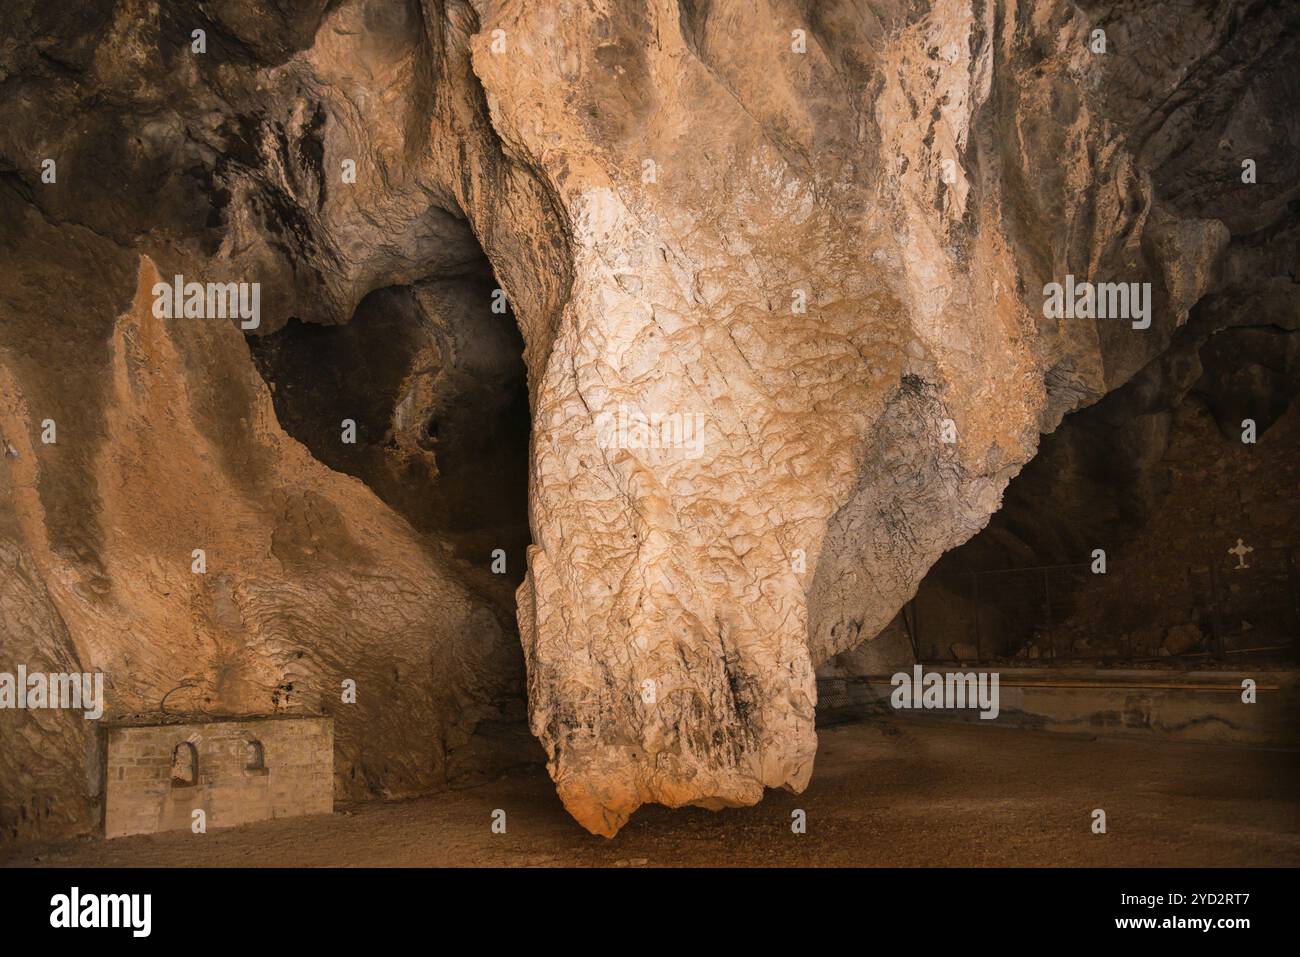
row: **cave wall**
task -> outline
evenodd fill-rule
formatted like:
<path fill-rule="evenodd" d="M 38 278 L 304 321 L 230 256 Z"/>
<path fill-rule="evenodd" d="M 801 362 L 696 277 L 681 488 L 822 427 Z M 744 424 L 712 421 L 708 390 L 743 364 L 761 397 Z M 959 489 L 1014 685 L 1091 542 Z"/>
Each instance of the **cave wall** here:
<path fill-rule="evenodd" d="M 640 804 L 753 804 L 767 787 L 804 788 L 814 763 L 815 666 L 884 630 L 935 561 L 981 529 L 1046 430 L 1129 380 L 1161 354 L 1220 275 L 1237 233 L 1267 231 L 1296 195 L 1295 9 L 1282 3 L 846 2 L 643 0 L 606 4 L 369 0 L 280 5 L 102 0 L 74 7 L 19 2 L 4 9 L 0 111 L 0 388 L 4 457 L 5 631 L 18 655 L 110 672 L 112 709 L 149 709 L 180 684 L 195 709 L 326 708 L 340 674 L 360 672 L 358 705 L 336 714 L 340 796 L 394 795 L 436 786 L 448 753 L 506 692 L 519 664 L 495 582 L 481 588 L 452 516 L 437 516 L 391 481 L 392 457 L 323 449 L 329 426 L 279 391 L 300 326 L 366 322 L 358 306 L 381 289 L 420 330 L 392 358 L 410 376 L 432 331 L 469 303 L 427 297 L 474 272 L 504 292 L 520 334 L 530 408 L 527 574 L 516 597 L 531 724 L 567 809 L 590 831 L 612 835 Z M 9 836 L 82 827 L 94 815 L 83 733 L 1 718 L 0 820 Z M 234 324 L 154 319 L 151 281 L 176 275 L 262 284 L 262 313 L 251 349 Z M 1042 293 L 1065 276 L 1152 284 L 1151 324 L 1046 318 Z M 701 424 L 655 448 L 609 429 L 629 411 Z M 387 420 L 395 446 L 434 488 L 438 479 L 398 407 Z M 194 538 L 212 542 L 207 576 L 188 570 Z M 1248 192 L 1236 187 L 1246 152 L 1262 172 Z M 59 421 L 58 446 L 38 442 L 44 418 Z M 41 159 L 58 158 L 58 182 L 41 182 Z M 206 52 L 192 51 L 192 29 L 206 30 Z M 25 823 L 43 800 L 49 826 Z M 1270 253 L 1236 261 L 1250 275 Z"/>
<path fill-rule="evenodd" d="M 534 407 L 532 514 L 534 545 L 519 602 L 533 723 L 566 806 L 588 829 L 610 835 L 645 801 L 713 806 L 757 801 L 766 786 L 802 790 L 813 768 L 814 666 L 884 629 L 936 559 L 980 530 L 1008 482 L 1035 452 L 1039 432 L 1126 381 L 1162 351 L 1221 269 L 1231 230 L 1220 220 L 1163 202 L 1142 154 L 1174 140 L 1155 114 L 1202 105 L 1207 72 L 1249 71 L 1295 33 L 1294 17 L 1275 7 L 1236 11 L 1242 21 L 1196 6 L 1196 41 L 1162 49 L 1163 25 L 1130 5 L 1085 10 L 1070 4 L 803 5 L 703 3 L 626 5 L 610 10 L 495 7 L 474 45 L 474 61 L 507 152 L 524 157 L 553 185 L 572 225 L 575 277 Z M 1045 319 L 1041 293 L 1066 275 L 1152 283 L 1152 325 Z M 665 412 L 705 411 L 704 451 L 608 448 L 599 423 L 622 406 Z M 1137 116 L 1120 116 L 1113 104 L 1137 67 L 1151 74 Z M 492 56 L 489 27 L 519 39 L 514 57 Z M 1112 39 L 1104 55 L 1088 46 L 1098 26 Z M 1269 155 L 1285 152 L 1292 129 L 1280 127 Z M 1241 166 L 1218 156 L 1220 178 L 1236 179 Z"/>
<path fill-rule="evenodd" d="M 58 627 L 33 636 L 37 658 L 54 658 L 62 641 L 72 646 L 80 670 L 105 673 L 109 718 L 164 710 L 219 714 L 258 714 L 299 710 L 336 716 L 336 792 L 343 799 L 418 793 L 442 784 L 448 751 L 465 743 L 477 719 L 495 714 L 493 700 L 514 675 L 515 654 L 497 617 L 461 583 L 404 519 L 382 504 L 364 484 L 325 467 L 278 427 L 268 390 L 254 370 L 243 338 L 232 324 L 198 322 L 181 327 L 153 317 L 149 290 L 159 275 L 144 257 L 135 298 L 115 324 L 96 449 L 71 488 L 68 464 L 58 470 L 58 453 L 88 441 L 75 414 L 59 420 L 59 441 L 51 446 L 38 445 L 41 397 L 7 377 L 3 429 L 9 448 L 6 503 L 13 513 L 13 549 L 21 567 L 35 569 Z M 59 807 L 86 798 L 83 734 L 42 735 L 27 748 L 5 747 L 5 797 L 12 802 L 51 757 L 66 761 L 70 773 L 64 787 L 42 793 L 41 818 L 86 813 Z M 76 523 L 80 539 L 61 540 L 51 514 L 79 495 L 92 503 L 94 523 Z M 6 742 L 26 741 L 24 714 L 5 712 Z M 30 616 L 27 602 L 5 602 L 5 624 Z M 10 802 L 6 823 L 22 835 L 28 827 Z M 205 573 L 193 573 L 193 548 L 204 550 Z M 356 683 L 356 703 L 342 703 L 345 680 Z"/>
<path fill-rule="evenodd" d="M 238 2 L 218 6 L 106 2 L 69 8 L 17 3 L 4 9 L 4 131 L 0 138 L 0 435 L 4 441 L 0 512 L 6 570 L 0 618 L 2 668 L 104 672 L 108 719 L 163 710 L 209 714 L 328 712 L 336 719 L 335 796 L 342 800 L 410 795 L 474 777 L 463 754 L 488 762 L 470 731 L 516 713 L 522 670 L 507 585 L 482 567 L 469 569 L 456 541 L 319 460 L 282 428 L 244 335 L 271 336 L 291 323 L 346 324 L 369 292 L 430 279 L 421 315 L 408 316 L 412 340 L 435 313 L 447 329 L 490 308 L 482 242 L 512 263 L 530 261 L 489 225 L 472 232 L 456 197 L 528 211 L 537 191 L 500 156 L 473 91 L 449 79 L 464 71 L 472 11 L 451 4 L 429 25 L 415 4 L 296 5 L 291 13 Z M 95 828 L 103 813 L 96 725 L 66 711 L 0 711 L 0 840 L 51 837 Z M 177 273 L 196 281 L 259 281 L 262 312 L 252 330 L 216 320 L 156 318 L 152 285 Z M 521 343 L 480 336 L 441 358 L 443 404 L 472 400 L 462 389 L 496 361 L 519 363 Z M 518 297 L 540 315 L 566 273 L 557 267 Z M 341 438 L 332 410 L 310 433 Z M 206 29 L 207 52 L 194 54 L 189 34 Z M 341 181 L 344 158 L 361 169 L 354 185 Z M 478 149 L 473 170 L 460 168 L 459 150 Z M 57 159 L 55 182 L 40 179 L 46 156 Z M 194 548 L 206 551 L 206 574 L 192 572 Z M 54 445 L 41 440 L 47 418 L 58 426 Z M 393 360 L 418 364 L 418 342 Z M 356 703 L 343 701 L 343 680 L 356 682 Z M 50 123 L 51 116 L 84 116 L 81 123 Z M 452 95 L 430 95 L 437 75 Z M 534 233 L 546 237 L 549 221 L 538 215 Z M 514 568 L 523 564 L 516 527 Z"/>
<path fill-rule="evenodd" d="M 1039 453 L 1009 486 L 1000 510 L 976 537 L 943 557 L 927 575 L 916 597 L 917 641 L 922 658 L 1027 659 L 1044 663 L 1103 661 L 1110 665 L 1156 661 L 1222 665 L 1226 654 L 1238 666 L 1292 660 L 1295 654 L 1239 656 L 1254 648 L 1286 651 L 1297 625 L 1294 533 L 1300 525 L 1300 463 L 1294 453 L 1300 418 L 1300 287 L 1288 270 L 1261 283 L 1257 275 L 1227 268 L 1220 284 L 1199 303 L 1169 349 L 1121 388 L 1068 418 L 1041 442 Z M 1298 252 L 1295 213 L 1289 213 L 1290 229 L 1269 232 L 1268 244 Z M 1230 252 L 1229 265 L 1260 240 L 1247 235 Z M 1239 540 L 1253 551 L 1239 560 L 1232 551 Z M 865 674 L 843 655 L 836 668 Z M 1095 549 L 1105 551 L 1106 567 L 1097 573 Z"/>

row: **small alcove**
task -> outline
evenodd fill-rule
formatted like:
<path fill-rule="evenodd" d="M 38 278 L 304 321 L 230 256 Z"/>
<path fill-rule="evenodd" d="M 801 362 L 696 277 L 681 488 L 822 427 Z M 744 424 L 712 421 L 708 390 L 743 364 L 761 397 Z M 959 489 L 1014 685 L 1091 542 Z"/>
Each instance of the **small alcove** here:
<path fill-rule="evenodd" d="M 256 739 L 248 739 L 244 746 L 244 755 L 245 759 L 244 770 L 251 774 L 267 774 L 267 769 L 265 763 L 265 753 L 263 743 Z"/>
<path fill-rule="evenodd" d="M 195 746 L 189 742 L 181 742 L 176 745 L 173 754 L 171 781 L 171 787 L 189 787 L 197 784 L 198 755 Z"/>

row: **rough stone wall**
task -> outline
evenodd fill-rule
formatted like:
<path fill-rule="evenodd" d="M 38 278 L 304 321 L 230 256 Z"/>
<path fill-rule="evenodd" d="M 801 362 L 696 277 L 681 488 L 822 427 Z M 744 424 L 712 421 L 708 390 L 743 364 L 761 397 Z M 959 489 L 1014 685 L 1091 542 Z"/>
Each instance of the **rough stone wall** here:
<path fill-rule="evenodd" d="M 75 655 L 80 670 L 105 673 L 109 718 L 165 708 L 227 714 L 325 710 L 336 715 L 338 796 L 351 799 L 417 793 L 440 785 L 448 750 L 464 743 L 478 718 L 496 714 L 493 699 L 513 673 L 513 658 L 492 608 L 472 596 L 413 530 L 360 482 L 328 470 L 278 428 L 265 385 L 253 370 L 245 343 L 233 324 L 194 321 L 174 325 L 153 316 L 149 291 L 159 274 L 145 258 L 135 300 L 115 325 L 101 430 L 93 439 L 78 430 L 79 416 L 53 414 L 61 428 L 55 445 L 40 443 L 40 420 L 16 375 L 6 381 L 3 429 L 16 563 L 43 584 L 43 592 L 21 592 L 5 608 L 7 667 L 59 657 L 60 639 Z M 17 783 L 46 764 L 68 768 L 63 788 L 41 795 L 49 804 L 82 803 L 98 791 L 86 788 L 81 735 L 62 732 L 32 749 L 4 749 Z M 79 555 L 58 538 L 51 513 L 78 495 L 92 505 L 73 526 L 86 544 Z M 0 711 L 7 742 L 28 739 L 31 723 L 63 720 Z M 34 612 L 44 607 L 52 624 L 23 646 L 8 639 Z M 59 454 L 91 442 L 98 447 L 82 474 L 68 469 Z M 22 835 L 42 833 L 14 810 L 13 827 Z M 344 681 L 356 682 L 356 703 L 343 701 Z M 204 550 L 205 572 L 194 573 L 195 548 Z"/>
<path fill-rule="evenodd" d="M 1223 660 L 1266 666 L 1268 657 L 1242 657 L 1248 650 L 1285 645 L 1298 620 L 1286 556 L 1300 522 L 1294 450 L 1300 391 L 1300 211 L 1278 201 L 1300 191 L 1294 146 L 1300 139 L 1296 115 L 1287 113 L 1285 63 L 1265 56 L 1254 71 L 1232 70 L 1217 83 L 1199 81 L 1221 105 L 1230 91 L 1241 109 L 1223 112 L 1206 102 L 1201 111 L 1223 130 L 1207 157 L 1183 122 L 1171 123 L 1183 151 L 1172 153 L 1154 137 L 1158 161 L 1151 174 L 1171 204 L 1219 217 L 1231 235 L 1207 288 L 1167 347 L 1122 386 L 1062 421 L 1007 490 L 987 528 L 932 567 L 918 595 L 916 636 L 922 656 L 970 658 L 977 654 L 973 621 L 979 609 L 982 656 L 1050 661 L 1077 657 L 1153 661 L 1192 653 L 1178 663 L 1223 666 Z M 834 659 L 833 672 L 882 673 L 881 660 L 912 654 L 901 620 L 894 627 Z M 1286 30 L 1270 30 L 1267 17 L 1255 17 L 1224 38 L 1225 50 L 1285 42 Z M 1230 150 L 1271 171 L 1269 184 L 1224 183 L 1220 165 Z M 1248 573 L 1229 551 L 1239 539 L 1255 550 Z M 1094 548 L 1106 551 L 1109 571 L 1104 577 L 1090 572 Z M 1001 570 L 1066 565 L 1080 567 L 1004 574 Z M 971 573 L 981 574 L 978 596 L 973 592 Z M 1251 125 L 1246 119 L 1256 113 L 1269 121 Z"/>
<path fill-rule="evenodd" d="M 812 770 L 814 665 L 884 628 L 935 559 L 985 524 L 1007 482 L 1034 452 L 1039 432 L 1124 381 L 1162 349 L 1211 280 L 1229 232 L 1218 220 L 1180 217 L 1162 204 L 1126 130 L 1107 116 L 1106 99 L 1125 83 L 1124 43 L 1146 42 L 1130 9 L 1092 15 L 1070 4 L 938 3 L 919 5 L 653 3 L 617 5 L 489 5 L 473 58 L 507 154 L 523 158 L 553 189 L 572 229 L 573 288 L 557 327 L 534 407 L 532 514 L 534 546 L 519 603 L 533 723 L 566 806 L 589 829 L 610 835 L 640 803 L 722 805 L 757 801 L 764 787 L 803 788 Z M 1152 325 L 1044 319 L 1042 289 L 1065 276 L 1153 284 Z M 705 413 L 704 450 L 604 447 L 600 421 L 624 406 L 650 413 Z M 1202 9 L 1205 45 L 1144 61 L 1167 90 L 1227 25 Z M 1108 54 L 1092 52 L 1090 31 L 1104 23 L 1113 35 Z M 510 55 L 493 54 L 494 29 Z"/>
<path fill-rule="evenodd" d="M 454 557 L 452 543 L 417 530 L 359 481 L 325 468 L 282 430 L 240 330 L 231 322 L 155 318 L 150 290 L 159 277 L 261 283 L 261 335 L 289 321 L 345 323 L 364 294 L 383 286 L 480 270 L 483 252 L 456 204 L 455 192 L 499 193 L 526 214 L 526 180 L 486 151 L 468 171 L 456 160 L 465 141 L 491 135 L 463 82 L 434 97 L 434 74 L 455 74 L 457 42 L 474 23 L 425 22 L 417 6 L 389 3 L 297 5 L 293 14 L 268 13 L 256 2 L 221 8 L 129 1 L 63 7 L 11 4 L 3 11 L 4 134 L 0 136 L 0 439 L 0 547 L 7 571 L 0 592 L 0 668 L 102 671 L 107 676 L 108 718 L 168 707 L 222 714 L 325 710 L 336 715 L 336 795 L 341 799 L 402 796 L 443 786 L 450 766 L 472 777 L 457 756 L 480 718 L 499 718 L 518 682 L 520 656 L 496 594 Z M 94 828 L 103 815 L 93 748 L 79 713 L 0 711 L 0 834 L 4 839 L 50 837 Z M 539 303 L 565 276 L 559 267 L 517 299 Z M 344 157 L 361 169 L 354 190 L 339 184 Z M 467 114 L 454 142 L 432 129 Z M 207 31 L 207 53 L 190 51 L 193 28 Z M 57 159 L 57 181 L 40 181 L 44 157 Z M 207 573 L 190 571 L 195 547 L 206 550 Z M 40 441 L 46 418 L 58 424 L 55 445 Z M 356 704 L 341 701 L 345 678 L 357 683 Z M 431 170 L 455 167 L 455 183 L 440 182 Z M 339 420 L 315 425 L 339 439 Z"/>
<path fill-rule="evenodd" d="M 105 836 L 110 838 L 195 827 L 194 810 L 202 810 L 204 828 L 231 827 L 260 820 L 308 814 L 330 813 L 333 808 L 333 736 L 330 718 L 283 718 L 226 722 L 200 722 L 106 728 Z M 183 752 L 180 770 L 196 769 L 195 779 L 174 779 L 176 749 L 193 747 L 193 764 L 186 765 Z M 248 748 L 250 741 L 261 745 L 261 767 L 255 767 Z"/>
<path fill-rule="evenodd" d="M 517 598 L 532 722 L 565 805 L 586 828 L 612 835 L 641 803 L 724 805 L 757 802 L 765 787 L 803 788 L 813 768 L 814 666 L 883 629 L 937 558 L 982 527 L 1045 429 L 1124 382 L 1162 350 L 1219 270 L 1230 233 L 1262 222 L 1194 201 L 1195 186 L 1239 176 L 1241 141 L 1283 157 L 1294 126 L 1280 120 L 1250 139 L 1245 114 L 1277 108 L 1275 59 L 1295 49 L 1296 11 L 1284 4 L 1092 4 L 959 0 L 926 3 L 662 0 L 526 2 L 353 0 L 270 12 L 251 0 L 226 3 L 20 5 L 6 13 L 0 235 L 12 268 L 0 296 L 0 372 L 9 458 L 0 528 L 29 582 L 16 610 L 37 652 L 111 670 L 125 708 L 189 682 L 204 705 L 239 711 L 325 689 L 358 668 L 379 692 L 338 722 L 340 793 L 389 794 L 431 783 L 442 753 L 485 704 L 510 660 L 492 622 L 447 561 L 359 482 L 327 470 L 284 434 L 235 328 L 149 321 L 151 271 L 263 283 L 263 334 L 302 321 L 344 323 L 372 290 L 453 275 L 485 253 L 522 333 L 532 412 L 529 572 Z M 1041 291 L 1066 276 L 1153 284 L 1152 325 L 1044 318 Z M 626 412 L 702 419 L 701 445 L 610 441 L 609 418 Z M 1274 164 L 1250 201 L 1276 211 L 1294 196 L 1295 155 Z M 176 552 L 199 534 L 219 544 L 220 572 L 195 583 Z M 68 442 L 37 451 L 34 428 L 47 414 L 62 419 Z M 39 157 L 61 157 L 59 186 L 39 182 Z M 0 804 L 11 821 L 34 782 L 26 781 Z M 1192 133 L 1211 125 L 1230 143 L 1217 152 Z M 209 54 L 188 52 L 192 27 L 208 27 Z M 57 738 L 68 769 L 77 767 L 75 739 Z M 85 115 L 87 123 L 48 124 L 37 117 Z M 338 177 L 347 159 L 359 170 L 355 185 Z"/>

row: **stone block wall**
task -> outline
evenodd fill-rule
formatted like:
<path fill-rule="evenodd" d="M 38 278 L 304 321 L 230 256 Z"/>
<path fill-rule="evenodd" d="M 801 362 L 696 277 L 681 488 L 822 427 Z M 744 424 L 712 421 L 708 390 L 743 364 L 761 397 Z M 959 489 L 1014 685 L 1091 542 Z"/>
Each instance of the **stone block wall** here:
<path fill-rule="evenodd" d="M 1300 672 L 1293 669 L 1245 671 L 1181 671 L 1125 669 L 1012 669 L 987 665 L 925 664 L 925 672 L 962 673 L 996 671 L 1000 677 L 998 718 L 985 722 L 976 709 L 895 710 L 891 704 L 892 687 L 889 674 L 853 676 L 827 674 L 819 679 L 818 722 L 822 727 L 877 716 L 897 717 L 902 720 L 943 720 L 1081 735 L 1134 737 L 1292 750 L 1300 746 Z M 1254 703 L 1243 702 L 1243 679 L 1256 682 Z"/>
<path fill-rule="evenodd" d="M 117 725 L 106 728 L 105 837 L 113 837 L 191 828 L 196 808 L 204 811 L 206 828 L 228 827 L 271 818 L 333 812 L 333 725 L 329 717 L 271 717 L 146 725 Z"/>

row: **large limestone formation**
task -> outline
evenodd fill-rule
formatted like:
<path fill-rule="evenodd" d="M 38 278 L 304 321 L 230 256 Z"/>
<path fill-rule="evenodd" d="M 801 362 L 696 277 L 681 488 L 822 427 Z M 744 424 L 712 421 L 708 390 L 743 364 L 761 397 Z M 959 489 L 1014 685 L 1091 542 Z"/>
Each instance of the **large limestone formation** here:
<path fill-rule="evenodd" d="M 516 597 L 531 722 L 566 807 L 590 831 L 611 836 L 643 802 L 717 807 L 758 802 L 765 787 L 803 788 L 813 770 L 816 665 L 882 631 L 938 557 L 982 528 L 1045 430 L 1126 381 L 1160 352 L 1218 276 L 1225 250 L 1287 215 L 1297 177 L 1294 122 L 1250 123 L 1283 112 L 1298 18 L 1285 4 L 1178 5 L 938 0 L 930 3 L 658 0 L 528 2 L 359 0 L 279 6 L 103 0 L 78 6 L 18 4 L 3 15 L 0 249 L 0 428 L 15 452 L 0 468 L 0 555 L 15 574 L 0 586 L 8 658 L 77 662 L 113 674 L 112 709 L 140 709 L 182 684 L 203 708 L 241 713 L 277 706 L 317 707 L 342 673 L 367 675 L 376 696 L 340 717 L 340 794 L 391 794 L 436 785 L 446 753 L 502 695 L 513 668 L 485 546 L 516 534 L 506 516 L 438 516 L 438 510 L 497 509 L 493 496 L 467 497 L 466 444 L 436 441 L 427 425 L 492 381 L 508 391 L 508 343 L 483 318 L 500 288 L 522 337 L 530 411 L 527 575 Z M 86 824 L 93 773 L 81 730 L 12 724 L 0 714 L 0 732 L 29 750 L 0 748 L 0 824 L 26 834 L 27 804 L 52 794 L 71 828 Z M 234 325 L 154 319 L 147 296 L 154 275 L 262 283 L 262 315 L 250 349 Z M 1150 283 L 1149 321 L 1046 318 L 1044 288 L 1067 281 Z M 355 453 L 333 447 L 340 405 L 356 398 L 377 425 Z M 188 559 L 196 535 L 231 550 L 219 573 L 195 582 Z M 301 328 L 362 321 L 355 335 L 318 339 Z M 43 746 L 61 757 L 41 772 L 16 773 Z M 39 422 L 60 420 L 58 449 L 38 447 Z M 1270 172 L 1253 186 L 1239 180 L 1247 154 Z M 58 158 L 58 183 L 41 182 L 45 157 Z M 323 378 L 357 374 L 333 393 Z"/>
<path fill-rule="evenodd" d="M 541 7 L 510 4 L 494 10 L 474 44 L 474 63 L 506 151 L 542 173 L 571 224 L 574 279 L 535 398 L 529 578 L 519 593 L 533 729 L 549 750 L 551 772 L 570 811 L 591 830 L 612 835 L 640 803 L 720 805 L 756 802 L 765 787 L 803 788 L 813 768 L 814 665 L 883 629 L 935 559 L 985 524 L 1005 486 L 1063 414 L 1118 385 L 1160 351 L 1209 283 L 1230 234 L 1224 223 L 1165 210 L 1124 129 L 1108 118 L 1107 98 L 1128 76 L 1110 65 L 1140 58 L 1163 97 L 1208 47 L 1154 55 L 1128 24 L 1066 6 L 940 2 L 918 7 L 716 3 Z M 1081 280 L 1151 283 L 1150 322 L 1045 319 L 1042 291 L 1070 274 Z M 607 434 L 624 410 L 649 417 L 703 414 L 703 445 L 666 448 Z M 1104 25 L 1114 38 L 1103 54 L 1093 30 Z"/>

